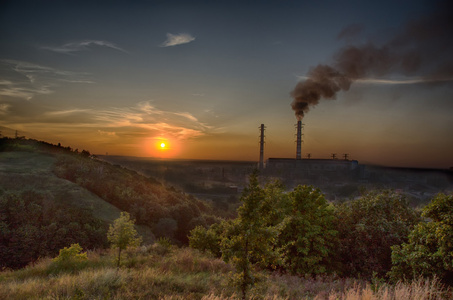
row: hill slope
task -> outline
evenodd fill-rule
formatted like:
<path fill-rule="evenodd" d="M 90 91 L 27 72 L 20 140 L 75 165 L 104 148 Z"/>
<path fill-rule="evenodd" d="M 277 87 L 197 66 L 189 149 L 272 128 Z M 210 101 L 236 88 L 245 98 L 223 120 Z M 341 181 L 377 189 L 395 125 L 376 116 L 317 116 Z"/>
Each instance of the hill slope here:
<path fill-rule="evenodd" d="M 201 299 L 205 300 L 240 299 L 237 291 L 231 284 L 231 265 L 189 248 L 168 247 L 157 243 L 152 246 L 129 249 L 119 270 L 115 266 L 115 254 L 111 252 L 98 253 L 90 252 L 86 261 L 75 262 L 68 266 L 60 266 L 48 259 L 43 260 L 35 266 L 12 272 L 0 272 L 0 299 L 150 299 Z M 379 300 L 402 299 L 414 300 L 419 299 L 451 299 L 451 292 L 441 286 L 438 280 L 429 281 L 420 280 L 405 284 L 401 283 L 393 286 L 380 282 L 370 284 L 360 280 L 323 277 L 314 279 L 262 271 L 260 275 L 261 281 L 250 292 L 249 299 L 342 299 L 346 300 L 361 299 Z"/>
<path fill-rule="evenodd" d="M 205 203 L 174 189 L 164 186 L 155 180 L 141 175 L 135 172 L 94 159 L 85 150 L 80 153 L 68 147 L 63 147 L 33 140 L 1 138 L 0 143 L 0 209 L 2 216 L 0 223 L 0 259 L 3 267 L 19 268 L 43 256 L 54 255 L 63 247 L 76 242 L 88 249 L 108 246 L 106 240 L 106 232 L 109 224 L 119 216 L 120 211 L 128 211 L 137 222 L 138 231 L 142 236 L 145 244 L 151 243 L 156 237 L 165 237 L 180 245 L 186 243 L 188 232 L 197 225 L 207 225 L 217 221 L 210 207 Z"/>
<path fill-rule="evenodd" d="M 94 194 L 74 183 L 56 176 L 52 171 L 58 158 L 48 154 L 33 152 L 23 152 L 16 151 L 12 152 L 0 152 L 0 189 L 14 193 L 20 193 L 26 190 L 36 190 L 45 193 L 51 194 L 54 200 L 64 205 L 73 205 L 84 208 L 89 208 L 92 212 L 94 217 L 107 222 L 113 222 L 120 214 L 120 210 Z"/>

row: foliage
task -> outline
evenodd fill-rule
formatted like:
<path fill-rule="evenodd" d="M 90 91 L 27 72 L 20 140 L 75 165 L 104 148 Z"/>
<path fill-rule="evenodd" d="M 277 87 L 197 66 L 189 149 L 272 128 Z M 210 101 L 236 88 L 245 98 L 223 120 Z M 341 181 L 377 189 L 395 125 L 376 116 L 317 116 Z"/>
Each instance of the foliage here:
<path fill-rule="evenodd" d="M 391 267 L 391 246 L 398 245 L 406 241 L 410 231 L 419 219 L 418 213 L 414 209 L 410 207 L 408 201 L 403 195 L 388 190 L 379 192 L 371 192 L 358 199 L 354 200 L 338 205 L 336 210 L 337 222 L 336 227 L 339 233 L 339 247 L 337 252 L 338 256 L 337 260 L 342 264 L 341 269 L 342 273 L 348 276 L 361 276 L 367 278 L 372 278 L 374 271 L 378 277 L 385 276 Z"/>
<path fill-rule="evenodd" d="M 246 298 L 246 294 L 250 287 L 254 285 L 259 279 L 253 269 L 255 265 L 266 266 L 275 263 L 276 258 L 272 248 L 275 238 L 277 232 L 274 228 L 267 225 L 261 214 L 265 196 L 264 190 L 259 185 L 257 172 L 254 172 L 249 178 L 249 183 L 241 196 L 242 206 L 238 208 L 238 217 L 230 223 L 230 226 L 226 227 L 220 246 L 223 258 L 226 262 L 231 261 L 235 268 L 236 272 L 233 278 L 234 283 L 241 291 L 243 300 Z"/>
<path fill-rule="evenodd" d="M 114 223 L 110 225 L 107 237 L 113 248 L 118 248 L 117 266 L 119 267 L 120 263 L 121 255 L 121 251 L 126 249 L 129 246 L 139 246 L 142 240 L 142 238 L 138 236 L 137 232 L 134 227 L 134 221 L 130 219 L 129 213 L 125 212 L 121 212 L 120 217 L 114 221 Z"/>
<path fill-rule="evenodd" d="M 453 195 L 438 194 L 423 210 L 422 216 L 429 220 L 420 223 L 411 231 L 408 242 L 403 244 L 392 247 L 392 258 L 393 266 L 390 273 L 393 279 L 407 278 L 412 279 L 418 276 L 431 277 L 436 276 L 452 286 L 453 284 Z"/>
<path fill-rule="evenodd" d="M 119 209 L 130 213 L 138 225 L 144 225 L 156 230 L 156 235 L 169 237 L 181 244 L 188 244 L 188 233 L 198 225 L 209 224 L 209 220 L 213 214 L 213 210 L 206 203 L 172 188 L 167 188 L 154 179 L 143 176 L 134 171 L 130 170 L 104 162 L 79 155 L 63 155 L 58 157 L 54 172 L 57 176 L 74 182 L 87 189 Z M 176 222 L 167 230 L 163 227 L 164 223 L 169 223 L 171 218 Z"/>
<path fill-rule="evenodd" d="M 177 221 L 171 218 L 161 218 L 158 222 L 153 228 L 153 232 L 157 237 L 161 237 L 170 238 L 170 239 L 174 238 L 175 231 L 177 230 L 178 226 Z"/>
<path fill-rule="evenodd" d="M 87 259 L 87 253 L 79 253 L 81 252 L 83 248 L 77 243 L 76 244 L 72 244 L 69 248 L 67 247 L 62 248 L 64 249 L 60 249 L 59 254 L 56 258 L 53 259 L 54 262 L 60 263 L 73 260 L 76 261 L 82 261 Z"/>
<path fill-rule="evenodd" d="M 222 222 L 220 223 L 216 223 L 210 226 L 208 229 L 203 226 L 198 226 L 193 229 L 190 233 L 189 238 L 189 246 L 192 248 L 197 249 L 201 251 L 208 251 L 216 257 L 220 258 L 222 254 L 221 252 L 220 245 L 225 226 L 229 226 L 229 222 Z"/>
<path fill-rule="evenodd" d="M 333 209 L 327 202 L 320 190 L 310 186 L 297 186 L 289 195 L 289 203 L 285 210 L 285 217 L 281 223 L 278 237 L 277 246 L 282 257 L 282 267 L 294 274 L 323 274 L 327 272 L 331 264 L 330 260 L 335 249 L 337 232 L 334 228 L 334 213 Z"/>
<path fill-rule="evenodd" d="M 116 269 L 112 258 L 117 254 L 112 251 L 100 253 L 88 252 L 88 259 L 84 262 L 85 268 L 81 268 L 74 272 L 69 269 L 55 276 L 48 275 L 53 263 L 49 260 L 42 260 L 35 265 L 21 270 L 0 272 L 0 299 L 201 299 L 206 300 L 235 299 L 239 298 L 234 289 L 228 286 L 228 274 L 232 267 L 222 261 L 189 248 L 175 248 L 173 252 L 162 254 L 156 253 L 154 246 L 136 248 L 134 256 L 139 262 L 126 269 Z M 326 277 L 308 278 L 274 272 L 261 285 L 249 292 L 250 299 L 359 299 L 382 300 L 405 299 L 411 300 L 428 299 L 436 300 L 452 298 L 453 294 L 435 280 L 418 280 L 408 283 L 399 283 L 395 285 L 382 284 L 378 289 L 372 289 L 370 285 L 362 280 L 347 278 Z"/>
<path fill-rule="evenodd" d="M 334 226 L 334 210 L 327 202 L 320 190 L 309 186 L 299 186 L 289 193 L 285 193 L 283 185 L 279 182 L 267 183 L 264 189 L 259 186 L 257 177 L 254 173 L 250 178 L 250 182 L 242 197 L 243 204 L 238 210 L 238 218 L 229 222 L 224 221 L 209 228 L 198 227 L 191 232 L 190 245 L 194 248 L 218 255 L 222 254 L 224 259 L 234 258 L 242 280 L 251 286 L 254 281 L 250 265 L 255 265 L 272 269 L 278 268 L 282 270 L 301 275 L 315 275 L 333 271 L 331 261 L 336 245 L 336 232 Z"/>
<path fill-rule="evenodd" d="M 82 247 L 77 243 L 72 245 L 69 247 L 65 247 L 59 251 L 59 255 L 55 258 L 52 261 L 51 269 L 51 273 L 59 273 L 63 271 L 68 271 L 70 272 L 78 269 L 81 267 L 81 263 L 87 261 L 87 253 L 79 253 L 82 251 Z"/>
<path fill-rule="evenodd" d="M 33 190 L 29 190 L 18 193 L 5 193 L 0 195 L 0 268 L 21 268 L 41 257 L 56 255 L 60 249 L 67 245 L 78 242 L 85 248 L 92 249 L 106 246 L 106 224 L 94 218 L 90 210 L 80 208 L 68 205 L 58 205 L 49 195 L 39 193 Z"/>

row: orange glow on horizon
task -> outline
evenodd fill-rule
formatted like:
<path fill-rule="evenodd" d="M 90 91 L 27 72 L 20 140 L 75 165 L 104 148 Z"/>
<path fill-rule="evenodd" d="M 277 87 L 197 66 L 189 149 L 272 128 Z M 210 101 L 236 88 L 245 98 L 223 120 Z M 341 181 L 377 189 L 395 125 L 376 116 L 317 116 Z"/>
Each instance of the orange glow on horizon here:
<path fill-rule="evenodd" d="M 162 137 L 154 137 L 144 140 L 144 149 L 146 156 L 162 158 L 176 158 L 179 154 L 181 149 L 180 145 L 177 140 L 170 139 Z"/>

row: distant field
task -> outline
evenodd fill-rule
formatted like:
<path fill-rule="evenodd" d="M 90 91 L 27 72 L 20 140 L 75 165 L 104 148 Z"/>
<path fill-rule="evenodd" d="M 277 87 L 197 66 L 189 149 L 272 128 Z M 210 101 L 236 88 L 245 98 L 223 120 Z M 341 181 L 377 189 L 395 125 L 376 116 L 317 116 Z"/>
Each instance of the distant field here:
<path fill-rule="evenodd" d="M 270 181 L 278 178 L 289 190 L 300 184 L 313 185 L 321 189 L 328 200 L 334 201 L 351 199 L 360 195 L 361 191 L 372 190 L 392 189 L 403 193 L 408 197 L 413 205 L 424 205 L 439 192 L 447 193 L 453 190 L 453 172 L 448 170 L 380 167 L 365 165 L 358 165 L 361 166 L 351 173 L 346 174 L 324 169 L 283 168 L 265 168 L 261 173 L 263 181 Z M 100 155 L 99 159 L 134 170 L 147 176 L 152 177 L 168 185 L 174 186 L 201 199 L 210 200 L 220 208 L 227 205 L 234 199 L 238 199 L 243 188 L 247 183 L 248 176 L 257 166 L 257 162 L 193 160 L 163 160 L 137 157 L 117 156 L 104 156 Z"/>

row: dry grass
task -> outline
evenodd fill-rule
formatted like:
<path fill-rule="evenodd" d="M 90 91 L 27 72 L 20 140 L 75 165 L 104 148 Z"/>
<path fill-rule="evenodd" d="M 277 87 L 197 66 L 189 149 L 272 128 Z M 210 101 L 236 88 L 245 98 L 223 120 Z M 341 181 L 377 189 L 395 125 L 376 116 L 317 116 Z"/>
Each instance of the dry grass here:
<path fill-rule="evenodd" d="M 122 268 L 116 270 L 114 261 L 115 253 L 89 253 L 89 264 L 73 271 L 63 270 L 52 272 L 52 262 L 48 259 L 43 260 L 34 266 L 17 271 L 0 272 L 0 299 L 170 299 L 200 299 L 205 300 L 238 299 L 235 289 L 228 286 L 231 267 L 220 260 L 210 257 L 188 248 L 172 248 L 165 251 L 156 246 L 149 246 L 127 251 Z M 385 284 L 374 286 L 360 280 L 325 277 L 306 279 L 294 276 L 272 274 L 268 276 L 267 280 L 250 291 L 250 299 L 276 300 L 281 299 L 342 300 L 394 300 L 401 299 L 418 300 L 427 299 L 431 300 L 446 299 L 453 296 L 451 291 L 442 286 L 438 280 L 417 280 L 409 284 L 399 283 L 393 286 Z"/>

